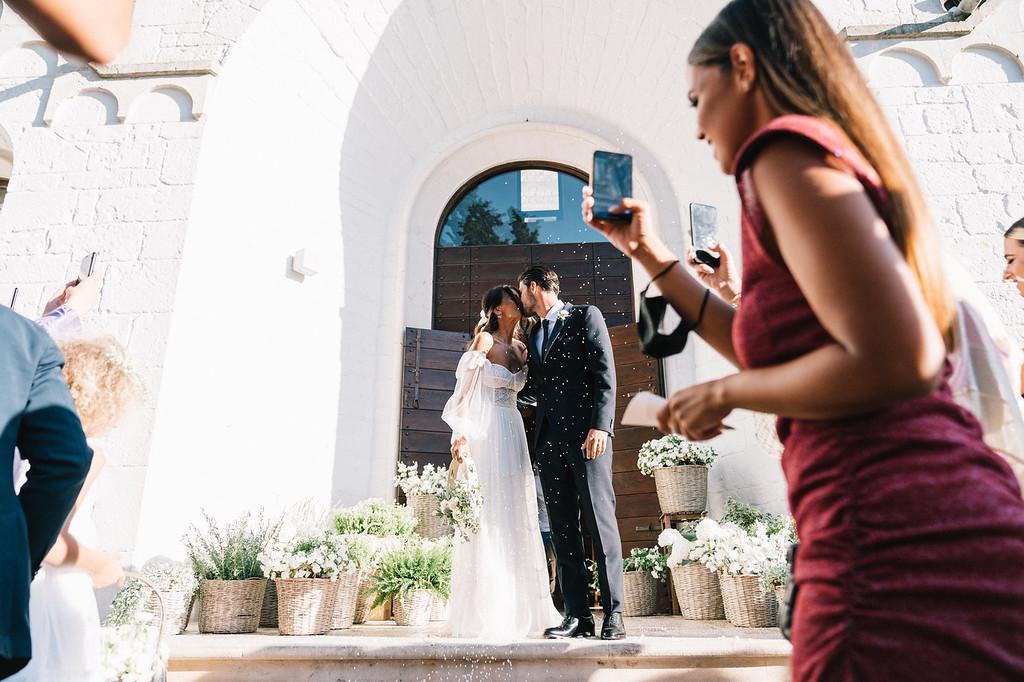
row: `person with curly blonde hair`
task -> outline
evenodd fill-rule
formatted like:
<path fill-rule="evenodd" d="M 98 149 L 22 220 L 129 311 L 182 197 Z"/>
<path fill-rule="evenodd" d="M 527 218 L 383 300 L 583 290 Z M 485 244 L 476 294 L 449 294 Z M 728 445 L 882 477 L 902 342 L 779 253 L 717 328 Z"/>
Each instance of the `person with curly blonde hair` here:
<path fill-rule="evenodd" d="M 106 462 L 98 440 L 116 428 L 129 410 L 142 396 L 142 384 L 128 363 L 123 347 L 112 336 L 61 342 L 59 346 L 65 358 L 63 373 L 94 455 L 87 477 L 72 511 L 32 585 L 29 605 L 33 655 L 30 664 L 11 679 L 19 681 L 69 679 L 91 680 L 97 671 L 99 651 L 99 618 L 94 590 L 124 581 L 119 554 L 95 549 L 97 533 L 92 520 L 93 484 Z"/>

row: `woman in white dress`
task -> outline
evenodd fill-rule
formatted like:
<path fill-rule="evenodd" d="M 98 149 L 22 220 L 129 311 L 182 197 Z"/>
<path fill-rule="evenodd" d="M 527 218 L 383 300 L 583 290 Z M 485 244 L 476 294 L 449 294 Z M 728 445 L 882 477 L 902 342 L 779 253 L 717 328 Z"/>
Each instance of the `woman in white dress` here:
<path fill-rule="evenodd" d="M 458 461 L 472 460 L 482 487 L 483 503 L 479 532 L 454 549 L 449 629 L 452 636 L 494 639 L 513 639 L 541 635 L 543 630 L 562 621 L 551 600 L 546 559 L 538 524 L 537 496 L 523 421 L 517 409 L 517 394 L 526 384 L 527 350 L 522 340 L 524 314 L 517 290 L 510 286 L 492 288 L 483 298 L 481 320 L 468 351 L 462 356 L 456 374 L 458 384 L 441 417 L 452 429 L 452 457 Z"/>
<path fill-rule="evenodd" d="M 94 455 L 88 476 L 65 526 L 31 585 L 29 609 L 33 657 L 26 667 L 9 679 L 13 682 L 52 682 L 68 680 L 87 682 L 98 679 L 100 646 L 98 609 L 94 590 L 124 581 L 119 554 L 97 550 L 97 533 L 92 517 L 95 494 L 94 483 L 106 461 L 99 447 L 99 440 L 118 424 L 127 410 L 141 395 L 141 385 L 126 363 L 121 346 L 112 337 L 63 342 L 59 345 L 65 357 L 64 373 Z M 19 489 L 31 473 L 28 464 L 16 456 L 15 488 Z"/>

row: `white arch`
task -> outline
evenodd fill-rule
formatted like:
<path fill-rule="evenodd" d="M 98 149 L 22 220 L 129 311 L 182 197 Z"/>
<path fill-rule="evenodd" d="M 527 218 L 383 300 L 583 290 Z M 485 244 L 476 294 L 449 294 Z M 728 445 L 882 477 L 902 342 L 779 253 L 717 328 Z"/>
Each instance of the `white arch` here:
<path fill-rule="evenodd" d="M 954 57 L 952 66 L 953 82 L 957 84 L 976 83 L 1007 83 L 1024 81 L 1024 65 L 1018 55 L 1003 47 L 992 44 L 976 44 L 965 48 Z"/>
<path fill-rule="evenodd" d="M 888 49 L 872 58 L 869 67 L 869 83 L 874 88 L 918 86 L 936 86 L 942 84 L 941 68 L 932 57 L 923 52 L 909 48 L 901 47 Z"/>
<path fill-rule="evenodd" d="M 734 183 L 716 172 L 706 146 L 694 138 L 693 114 L 685 102 L 685 46 L 713 11 L 696 3 L 683 23 L 676 3 L 652 3 L 646 13 L 625 13 L 617 0 L 588 1 L 588 31 L 580 31 L 571 6 L 537 13 L 515 0 L 448 6 L 409 0 L 373 16 L 329 0 L 271 0 L 227 58 L 207 116 L 166 357 L 148 475 L 160 485 L 148 486 L 138 535 L 140 558 L 163 552 L 199 510 L 190 506 L 171 519 L 163 512 L 184 486 L 219 515 L 258 504 L 277 510 L 305 495 L 338 502 L 390 493 L 402 381 L 401 332 L 404 326 L 429 322 L 434 234 L 444 203 L 467 178 L 500 162 L 542 158 L 587 168 L 595 146 L 633 152 L 639 187 L 652 200 L 662 232 L 678 252 L 686 241 L 681 215 L 690 200 L 719 205 L 725 241 L 737 244 L 738 220 Z M 287 276 L 287 257 L 302 247 L 320 254 L 321 273 L 300 283 Z M 671 370 L 670 386 L 713 369 L 695 367 L 692 354 Z M 769 462 L 764 499 L 784 499 L 775 466 Z M 636 37 L 635 48 L 616 55 L 605 49 L 625 33 Z M 738 450 L 732 467 L 759 466 Z M 231 491 L 212 485 L 227 478 L 236 482 Z M 563 59 L 595 68 L 561 68 Z M 719 484 L 732 475 L 727 466 L 718 469 Z"/>

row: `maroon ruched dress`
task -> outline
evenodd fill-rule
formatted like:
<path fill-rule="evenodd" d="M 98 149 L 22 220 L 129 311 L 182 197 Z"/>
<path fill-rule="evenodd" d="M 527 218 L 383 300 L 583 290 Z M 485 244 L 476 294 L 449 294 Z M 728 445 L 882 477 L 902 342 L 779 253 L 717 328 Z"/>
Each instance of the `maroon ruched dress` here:
<path fill-rule="evenodd" d="M 793 624 L 793 671 L 795 680 L 952 680 L 959 682 L 1024 679 L 1024 503 L 1016 480 L 1003 460 L 983 444 L 981 429 L 972 415 L 956 404 L 945 381 L 934 394 L 853 418 L 822 420 L 779 419 L 778 430 L 785 449 L 782 461 L 790 504 L 802 543 L 794 577 L 799 589 Z M 748 369 L 782 364 L 834 341 L 816 317 L 786 265 L 764 246 L 765 220 L 749 172 L 760 150 L 779 137 L 800 138 L 838 159 L 860 181 L 882 219 L 889 219 L 888 197 L 875 171 L 837 129 L 821 119 L 784 115 L 754 135 L 738 153 L 734 167 L 742 205 L 743 297 L 734 321 L 733 340 L 741 364 Z"/>

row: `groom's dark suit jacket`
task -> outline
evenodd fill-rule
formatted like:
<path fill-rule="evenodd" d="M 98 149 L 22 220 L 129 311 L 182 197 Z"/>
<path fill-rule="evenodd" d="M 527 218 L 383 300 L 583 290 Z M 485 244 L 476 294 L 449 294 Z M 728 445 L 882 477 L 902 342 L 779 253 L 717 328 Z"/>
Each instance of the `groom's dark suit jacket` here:
<path fill-rule="evenodd" d="M 536 351 L 538 338 L 542 338 L 542 324 L 536 324 L 528 340 L 530 367 L 524 394 L 536 400 L 536 418 L 532 438 L 535 450 L 542 432 L 547 428 L 547 438 L 557 442 L 583 444 L 589 429 L 600 429 L 613 436 L 616 383 L 613 355 L 604 318 L 597 308 L 587 305 L 575 306 L 565 303 L 563 319 L 557 320 L 549 334 L 550 338 L 547 355 L 541 359 Z"/>
<path fill-rule="evenodd" d="M 39 326 L 0 305 L 0 473 L 0 679 L 22 667 L 31 655 L 28 609 L 30 582 L 58 535 L 76 499 L 88 472 L 92 456 L 72 399 L 62 374 L 63 358 L 56 345 Z M 14 493 L 12 475 L 13 454 L 16 446 L 31 466 L 27 481 L 17 497 Z"/>

